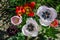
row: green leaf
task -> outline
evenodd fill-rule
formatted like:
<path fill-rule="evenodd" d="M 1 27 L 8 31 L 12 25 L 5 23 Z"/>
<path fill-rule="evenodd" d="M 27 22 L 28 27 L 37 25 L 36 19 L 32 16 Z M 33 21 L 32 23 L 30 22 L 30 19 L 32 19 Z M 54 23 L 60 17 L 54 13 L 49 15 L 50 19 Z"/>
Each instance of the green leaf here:
<path fill-rule="evenodd" d="M 38 24 L 40 25 L 39 19 L 41 19 L 36 15 L 32 18 L 35 19 Z"/>
<path fill-rule="evenodd" d="M 17 36 L 11 36 L 11 37 L 6 40 L 17 40 L 16 37 Z"/>
<path fill-rule="evenodd" d="M 17 0 L 8 0 L 11 2 L 15 2 Z"/>
<path fill-rule="evenodd" d="M 25 38 L 23 34 L 23 33 L 18 32 L 15 36 L 11 36 L 11 37 L 7 39 L 9 40 L 25 40 Z"/>
<path fill-rule="evenodd" d="M 57 12 L 60 12 L 60 6 L 59 4 L 56 8 Z"/>
<path fill-rule="evenodd" d="M 51 28 L 47 28 L 45 32 L 45 35 L 48 37 L 57 38 L 56 33 L 59 31 L 54 28 L 50 27 Z"/>
<path fill-rule="evenodd" d="M 21 32 L 17 33 L 18 37 L 23 36 L 24 36 L 23 33 L 19 33 Z"/>
<path fill-rule="evenodd" d="M 25 40 L 25 38 L 23 34 L 23 33 L 18 32 L 16 37 L 17 39 L 18 40 Z"/>

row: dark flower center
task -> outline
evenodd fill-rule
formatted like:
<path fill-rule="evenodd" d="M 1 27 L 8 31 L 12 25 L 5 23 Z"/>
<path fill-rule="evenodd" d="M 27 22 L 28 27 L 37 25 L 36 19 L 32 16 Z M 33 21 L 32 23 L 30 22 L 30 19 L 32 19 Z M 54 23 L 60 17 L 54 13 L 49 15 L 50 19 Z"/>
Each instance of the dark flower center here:
<path fill-rule="evenodd" d="M 17 23 L 19 22 L 19 18 L 15 17 L 13 19 L 14 21 L 12 22 Z"/>
<path fill-rule="evenodd" d="M 15 29 L 10 29 L 10 32 L 15 32 Z"/>
<path fill-rule="evenodd" d="M 44 11 L 46 12 L 43 12 L 42 16 L 45 20 L 46 19 L 50 17 L 50 13 L 48 11 Z"/>
<path fill-rule="evenodd" d="M 18 31 L 19 30 L 15 27 L 17 26 L 11 26 L 7 29 L 7 34 L 8 32 L 9 36 L 15 35 Z"/>
<path fill-rule="evenodd" d="M 29 31 L 33 31 L 34 30 L 34 26 L 31 24 L 29 24 L 27 28 Z"/>

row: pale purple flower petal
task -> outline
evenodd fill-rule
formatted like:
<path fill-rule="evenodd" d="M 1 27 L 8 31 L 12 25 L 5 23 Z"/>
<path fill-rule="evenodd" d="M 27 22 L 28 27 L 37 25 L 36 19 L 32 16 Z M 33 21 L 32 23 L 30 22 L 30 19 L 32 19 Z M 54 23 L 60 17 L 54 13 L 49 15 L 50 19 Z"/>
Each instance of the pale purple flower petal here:
<path fill-rule="evenodd" d="M 55 20 L 54 19 L 57 17 L 57 13 L 55 9 L 47 7 L 48 6 L 42 6 L 38 8 L 37 13 L 37 15 L 41 18 L 39 20 L 41 25 L 47 26 L 50 25 L 51 22 Z M 47 15 L 46 15 L 42 12 L 46 12 L 46 11 L 51 14 L 47 17 L 49 18 L 46 18 Z M 42 17 L 43 15 L 44 17 Z M 45 15 L 45 16 L 44 16 L 44 15 Z"/>
<path fill-rule="evenodd" d="M 22 31 L 25 36 L 29 36 L 36 37 L 38 34 L 38 25 L 35 20 L 31 19 L 33 18 L 28 18 L 30 19 L 27 19 L 26 24 L 23 26 Z M 28 25 L 27 27 L 27 25 L 30 24 L 30 23 L 34 25 L 34 30 L 32 31 L 27 30 Z"/>

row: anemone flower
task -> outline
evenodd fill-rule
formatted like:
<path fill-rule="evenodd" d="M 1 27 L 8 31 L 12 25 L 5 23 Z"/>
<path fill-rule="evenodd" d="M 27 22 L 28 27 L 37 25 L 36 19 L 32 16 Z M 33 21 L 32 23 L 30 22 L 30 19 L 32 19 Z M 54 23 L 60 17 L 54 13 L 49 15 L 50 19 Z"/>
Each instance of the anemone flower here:
<path fill-rule="evenodd" d="M 58 20 L 56 18 L 50 25 L 50 26 L 56 28 L 54 27 L 58 27 Z"/>
<path fill-rule="evenodd" d="M 20 16 L 21 17 L 17 16 L 13 16 L 11 19 L 11 23 L 14 25 L 19 25 L 22 21 L 22 17 Z"/>
<path fill-rule="evenodd" d="M 25 11 L 27 15 L 28 16 L 33 17 L 34 16 L 34 12 L 32 11 L 35 5 L 35 2 L 30 2 L 32 3 L 26 3 L 24 6 Z"/>
<path fill-rule="evenodd" d="M 19 16 L 23 15 L 25 12 L 25 10 L 23 6 L 17 6 L 16 9 L 16 14 Z"/>
<path fill-rule="evenodd" d="M 22 33 L 26 36 L 36 37 L 38 34 L 38 25 L 35 20 L 31 19 L 33 18 L 28 18 L 30 19 L 27 19 L 26 23 L 23 27 L 22 29 Z"/>
<path fill-rule="evenodd" d="M 37 13 L 37 14 L 40 18 L 39 21 L 40 19 L 40 24 L 46 26 L 50 25 L 51 22 L 55 20 L 54 19 L 57 17 L 57 13 L 55 9 L 47 7 L 48 6 L 42 6 L 38 8 Z"/>
<path fill-rule="evenodd" d="M 15 27 L 17 26 L 11 25 L 13 26 L 10 26 L 7 30 L 8 35 L 11 36 L 15 35 L 18 31 L 19 30 Z"/>

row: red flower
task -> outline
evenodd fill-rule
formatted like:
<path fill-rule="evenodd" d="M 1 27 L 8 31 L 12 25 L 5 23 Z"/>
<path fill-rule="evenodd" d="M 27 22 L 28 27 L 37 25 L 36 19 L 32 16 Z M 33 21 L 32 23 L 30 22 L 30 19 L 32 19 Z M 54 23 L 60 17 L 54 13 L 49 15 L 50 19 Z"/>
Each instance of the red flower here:
<path fill-rule="evenodd" d="M 30 2 L 32 3 L 26 3 L 24 6 L 24 7 L 29 6 L 32 10 L 34 8 L 35 4 L 35 2 Z"/>
<path fill-rule="evenodd" d="M 16 13 L 19 17 L 20 16 L 25 13 L 25 9 L 21 6 L 17 6 L 16 9 Z"/>
<path fill-rule="evenodd" d="M 50 26 L 55 28 L 56 27 L 58 26 L 58 20 L 56 18 L 50 25 Z"/>
<path fill-rule="evenodd" d="M 32 8 L 34 8 L 34 7 L 36 3 L 35 2 L 31 2 L 29 6 Z"/>
<path fill-rule="evenodd" d="M 28 16 L 33 17 L 34 16 L 34 12 L 30 12 L 28 15 Z"/>
<path fill-rule="evenodd" d="M 32 3 L 26 3 L 24 6 L 25 12 L 27 15 L 32 17 L 33 15 L 34 17 L 34 13 L 32 11 L 33 7 L 34 9 L 35 3 L 35 2 L 30 2 Z"/>

